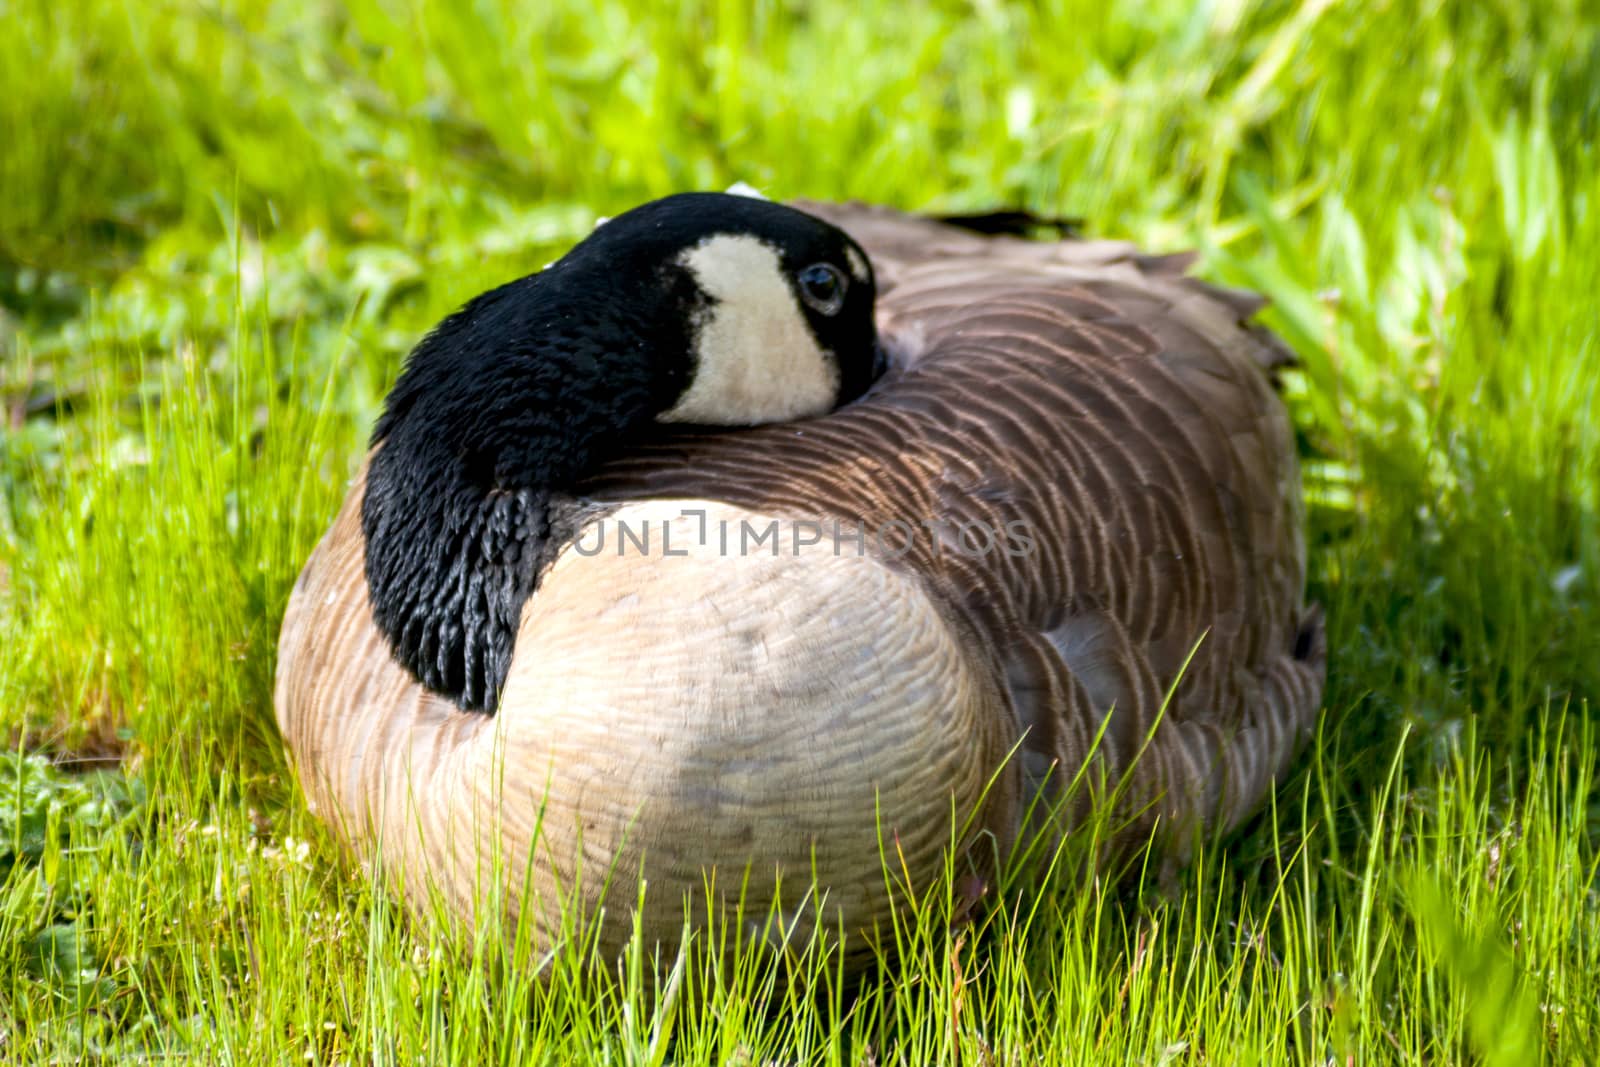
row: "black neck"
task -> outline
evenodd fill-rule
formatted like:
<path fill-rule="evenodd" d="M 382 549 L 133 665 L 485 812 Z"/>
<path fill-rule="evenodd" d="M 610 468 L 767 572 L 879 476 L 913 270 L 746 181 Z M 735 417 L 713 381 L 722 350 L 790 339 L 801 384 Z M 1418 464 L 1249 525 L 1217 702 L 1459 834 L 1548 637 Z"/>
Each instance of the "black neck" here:
<path fill-rule="evenodd" d="M 412 353 L 375 430 L 362 512 L 366 549 L 365 567 L 374 618 L 396 657 L 420 682 L 469 710 L 494 712 L 508 670 L 523 605 L 563 544 L 551 530 L 551 495 L 572 486 L 598 463 L 650 429 L 655 415 L 670 406 L 686 384 L 688 338 L 669 324 L 687 321 L 681 307 L 672 315 L 657 307 L 609 303 L 557 268 L 483 294 L 439 325 Z M 652 299 L 693 300 L 693 294 L 670 283 Z"/>

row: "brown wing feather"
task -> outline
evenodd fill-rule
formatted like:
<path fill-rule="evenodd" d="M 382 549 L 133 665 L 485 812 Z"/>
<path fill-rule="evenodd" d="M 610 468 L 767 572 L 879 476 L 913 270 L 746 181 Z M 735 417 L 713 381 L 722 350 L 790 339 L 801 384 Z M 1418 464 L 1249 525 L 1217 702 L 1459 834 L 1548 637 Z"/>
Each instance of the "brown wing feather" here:
<path fill-rule="evenodd" d="M 1319 707 L 1323 669 L 1319 618 L 1303 606 L 1304 564 L 1298 480 L 1291 429 L 1268 374 L 1288 356 L 1276 339 L 1241 320 L 1259 304 L 1182 276 L 1183 258 L 1141 256 L 1130 244 L 1102 241 L 1037 242 L 975 234 L 876 207 L 801 204 L 844 228 L 865 247 L 880 278 L 880 326 L 897 357 L 888 377 L 862 401 L 826 418 L 723 434 L 678 437 L 610 465 L 587 489 L 598 498 L 719 498 L 753 511 L 864 524 L 869 531 L 934 521 L 992 531 L 1027 529 L 1037 545 L 1032 555 L 965 554 L 918 535 L 901 565 L 920 575 L 972 638 L 975 659 L 1005 685 L 1029 767 L 1076 770 L 1091 749 L 1102 716 L 1116 707 L 1101 745 L 1113 770 L 1131 769 L 1132 794 L 1179 824 L 1233 825 L 1251 810 L 1307 732 Z"/>

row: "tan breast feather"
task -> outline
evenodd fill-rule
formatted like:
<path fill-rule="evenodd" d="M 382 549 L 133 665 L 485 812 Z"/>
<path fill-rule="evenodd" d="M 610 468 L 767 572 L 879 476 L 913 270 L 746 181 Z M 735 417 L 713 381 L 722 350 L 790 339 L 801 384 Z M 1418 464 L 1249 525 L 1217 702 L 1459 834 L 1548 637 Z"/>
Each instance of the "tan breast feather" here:
<path fill-rule="evenodd" d="M 884 209 L 804 203 L 864 246 L 879 281 L 879 320 L 892 368 L 865 398 L 824 418 L 717 434 L 679 434 L 607 466 L 583 490 L 602 516 L 562 555 L 526 608 L 499 713 L 465 714 L 417 686 L 390 658 L 366 604 L 357 485 L 296 586 L 281 636 L 276 698 L 279 722 L 312 804 L 362 852 L 402 878 L 413 901 L 443 899 L 457 915 L 488 906 L 521 914 L 547 942 L 573 929 L 572 913 L 598 914 L 603 950 L 627 938 L 640 873 L 648 880 L 645 937 L 676 940 L 685 918 L 744 896 L 746 918 L 762 932 L 838 924 L 861 950 L 888 914 L 884 856 L 915 887 L 936 881 L 951 843 L 983 875 L 1036 830 L 1056 836 L 1082 818 L 1100 792 L 1061 793 L 1088 760 L 1098 781 L 1123 784 L 1134 836 L 1156 830 L 1166 851 L 1182 857 L 1198 832 L 1225 832 L 1253 811 L 1309 732 L 1320 704 L 1325 652 L 1319 615 L 1305 605 L 1302 515 L 1292 432 L 1271 378 L 1288 353 L 1248 319 L 1260 300 L 1183 278 L 1184 257 L 1145 257 L 1124 243 L 984 237 Z"/>

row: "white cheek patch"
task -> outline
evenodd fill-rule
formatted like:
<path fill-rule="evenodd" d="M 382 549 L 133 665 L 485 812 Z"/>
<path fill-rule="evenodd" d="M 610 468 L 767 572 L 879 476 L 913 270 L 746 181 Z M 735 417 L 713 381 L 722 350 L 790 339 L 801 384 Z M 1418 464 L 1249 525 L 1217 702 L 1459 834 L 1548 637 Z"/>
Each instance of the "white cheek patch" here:
<path fill-rule="evenodd" d="M 864 284 L 870 279 L 870 269 L 864 257 L 853 247 L 846 245 L 846 258 L 855 282 Z"/>
<path fill-rule="evenodd" d="M 658 416 L 658 421 L 726 425 L 753 425 L 824 413 L 836 404 L 840 382 L 835 359 L 818 345 L 783 274 L 777 250 L 750 235 L 721 234 L 712 236 L 684 252 L 678 261 L 693 274 L 699 287 L 715 301 L 694 326 L 695 369 L 689 386 L 672 408 Z"/>

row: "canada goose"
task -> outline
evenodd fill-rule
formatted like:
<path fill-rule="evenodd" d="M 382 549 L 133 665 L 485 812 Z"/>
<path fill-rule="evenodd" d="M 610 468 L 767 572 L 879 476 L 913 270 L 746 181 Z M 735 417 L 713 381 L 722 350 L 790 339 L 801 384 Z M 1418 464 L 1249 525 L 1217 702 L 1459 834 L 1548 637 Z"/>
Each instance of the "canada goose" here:
<path fill-rule="evenodd" d="M 645 938 L 676 939 L 686 899 L 702 915 L 708 893 L 743 892 L 748 915 L 815 879 L 827 891 L 822 916 L 853 934 L 887 918 L 882 838 L 916 885 L 941 873 L 954 812 L 974 815 L 958 848 L 1004 855 L 1023 835 L 1025 812 L 1092 758 L 1171 831 L 1227 830 L 1251 812 L 1307 734 L 1319 706 L 1325 657 L 1319 614 L 1305 605 L 1301 504 L 1291 428 L 1270 381 L 1287 350 L 1248 319 L 1261 301 L 1184 278 L 1185 257 L 1145 257 L 1125 243 L 987 236 L 886 209 L 685 193 L 610 220 L 549 269 L 474 298 L 419 343 L 388 400 L 365 465 L 294 589 L 280 634 L 277 718 L 312 807 L 423 901 L 435 890 L 460 915 L 500 890 L 541 939 L 556 937 L 563 906 L 596 915 L 608 874 L 623 884 L 600 919 L 600 944 L 614 950 L 630 933 L 637 875 L 646 876 Z"/>

